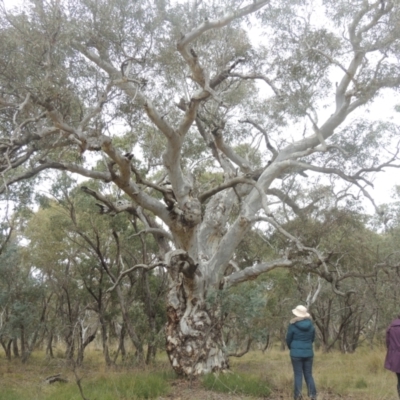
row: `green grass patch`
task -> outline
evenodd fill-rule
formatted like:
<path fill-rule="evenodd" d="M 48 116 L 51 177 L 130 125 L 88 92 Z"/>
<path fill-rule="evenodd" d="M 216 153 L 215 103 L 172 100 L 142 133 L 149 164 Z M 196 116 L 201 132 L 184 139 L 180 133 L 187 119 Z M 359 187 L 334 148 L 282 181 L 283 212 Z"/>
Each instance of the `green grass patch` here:
<path fill-rule="evenodd" d="M 368 387 L 367 383 L 364 378 L 359 378 L 355 383 L 355 388 L 360 389 L 364 389 Z"/>
<path fill-rule="evenodd" d="M 168 377 L 163 373 L 154 372 L 148 373 L 137 373 L 133 372 L 123 374 L 113 375 L 89 380 L 82 380 L 82 386 L 85 397 L 92 399 L 101 400 L 150 399 L 154 399 L 168 394 L 170 390 L 170 386 L 168 382 Z M 45 398 L 47 400 L 53 399 L 62 400 L 82 400 L 77 386 L 71 382 L 68 386 L 64 385 L 60 385 Z"/>
<path fill-rule="evenodd" d="M 20 394 L 16 391 L 17 390 L 6 388 L 2 388 L 4 389 L 0 389 L 1 395 L 0 393 L 0 398 L 3 400 L 20 400 L 21 398 Z"/>
<path fill-rule="evenodd" d="M 269 395 L 271 391 L 267 383 L 259 378 L 251 375 L 234 373 L 228 373 L 224 374 L 208 374 L 202 378 L 202 383 L 205 388 L 213 391 L 226 393 L 246 395 L 256 397 L 264 397 Z"/>

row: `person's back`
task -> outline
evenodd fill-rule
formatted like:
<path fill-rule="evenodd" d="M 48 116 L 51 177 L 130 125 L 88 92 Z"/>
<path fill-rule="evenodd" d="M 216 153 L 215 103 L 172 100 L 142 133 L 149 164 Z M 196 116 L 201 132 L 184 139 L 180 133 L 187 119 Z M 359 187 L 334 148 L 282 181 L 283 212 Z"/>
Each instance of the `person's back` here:
<path fill-rule="evenodd" d="M 305 319 L 293 318 L 290 322 L 288 333 L 288 338 L 290 342 L 290 355 L 293 357 L 314 357 L 313 348 L 313 343 L 315 336 L 315 330 L 313 325 L 310 319 Z"/>
<path fill-rule="evenodd" d="M 301 399 L 302 385 L 303 374 L 307 385 L 308 394 L 311 399 L 316 399 L 317 394 L 315 384 L 312 375 L 313 355 L 314 357 L 313 344 L 315 336 L 315 329 L 311 320 L 311 317 L 304 306 L 299 305 L 295 309 L 291 310 L 296 317 L 291 320 L 288 329 L 286 337 L 286 342 L 290 351 L 290 355 L 294 373 L 294 399 Z"/>

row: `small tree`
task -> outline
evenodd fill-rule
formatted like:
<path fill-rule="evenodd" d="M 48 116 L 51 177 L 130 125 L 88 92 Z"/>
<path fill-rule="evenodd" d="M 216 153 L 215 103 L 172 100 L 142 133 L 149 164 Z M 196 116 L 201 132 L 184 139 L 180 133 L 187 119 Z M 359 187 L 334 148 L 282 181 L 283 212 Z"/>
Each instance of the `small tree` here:
<path fill-rule="evenodd" d="M 0 332 L 0 342 L 5 352 L 7 358 L 11 359 L 11 351 L 14 350 L 14 355 L 21 358 L 22 362 L 26 362 L 30 356 L 35 347 L 43 337 L 46 329 L 47 316 L 50 297 L 41 281 L 35 277 L 29 265 L 24 263 L 23 250 L 12 242 L 0 256 L 0 311 L 1 315 Z"/>
<path fill-rule="evenodd" d="M 155 257 L 154 252 L 155 243 L 145 239 L 140 232 L 142 227 L 133 214 L 130 219 L 120 215 L 112 219 L 106 218 L 91 211 L 96 205 L 94 199 L 85 195 L 66 175 L 62 175 L 50 191 L 57 200 L 41 196 L 40 201 L 41 207 L 32 217 L 25 231 L 25 237 L 29 242 L 31 261 L 42 274 L 46 283 L 51 287 L 57 298 L 58 320 L 67 344 L 67 357 L 72 358 L 75 352 L 77 363 L 82 364 L 85 347 L 93 341 L 98 329 L 101 335 L 104 356 L 107 366 L 113 363 L 108 346 L 111 327 L 121 321 L 135 349 L 139 360 L 146 359 L 148 363 L 154 359 L 158 342 L 157 336 L 160 329 L 159 312 L 160 305 L 165 293 L 165 274 L 159 270 L 157 275 L 147 276 L 153 272 L 142 267 L 130 271 L 129 280 L 125 280 L 123 285 L 119 285 L 116 281 L 125 265 L 144 263 Z M 147 343 L 147 354 L 145 358 L 144 348 Z"/>

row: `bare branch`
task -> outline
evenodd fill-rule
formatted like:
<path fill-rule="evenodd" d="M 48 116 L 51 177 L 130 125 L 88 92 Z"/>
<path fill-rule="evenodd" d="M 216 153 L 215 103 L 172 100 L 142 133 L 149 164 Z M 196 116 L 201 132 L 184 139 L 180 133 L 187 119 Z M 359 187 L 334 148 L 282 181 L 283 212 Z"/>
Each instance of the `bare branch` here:
<path fill-rule="evenodd" d="M 239 120 L 240 123 L 248 123 L 252 125 L 263 134 L 265 139 L 268 150 L 270 150 L 273 155 L 272 161 L 277 157 L 278 153 L 278 152 L 271 144 L 269 140 L 268 133 L 258 124 L 252 120 L 250 119 Z"/>
<path fill-rule="evenodd" d="M 109 174 L 95 170 L 89 170 L 74 164 L 65 163 L 61 163 L 43 160 L 41 165 L 33 168 L 26 172 L 9 179 L 4 184 L 0 186 L 0 194 L 6 190 L 6 187 L 14 183 L 31 178 L 35 176 L 42 171 L 48 169 L 55 169 L 68 171 L 77 173 L 83 176 L 89 177 L 95 179 L 99 179 L 107 182 L 111 180 L 111 176 Z"/>
<path fill-rule="evenodd" d="M 230 12 L 226 14 L 218 20 L 207 20 L 187 34 L 182 37 L 178 44 L 178 49 L 183 48 L 192 42 L 202 34 L 207 31 L 212 29 L 221 28 L 227 25 L 234 20 L 242 17 L 252 13 L 260 9 L 269 3 L 269 0 L 255 0 L 249 5 L 239 9 L 235 11 Z"/>
<path fill-rule="evenodd" d="M 215 194 L 226 189 L 231 188 L 239 184 L 248 184 L 249 180 L 242 176 L 240 176 L 232 179 L 217 186 L 205 192 L 198 197 L 200 202 L 203 203 L 209 198 Z"/>
<path fill-rule="evenodd" d="M 149 265 L 143 264 L 138 264 L 120 273 L 119 275 L 114 282 L 113 286 L 108 289 L 107 288 L 107 293 L 109 293 L 113 291 L 120 283 L 123 278 L 127 275 L 133 272 L 138 269 L 143 269 L 147 271 L 149 271 L 157 267 L 166 267 L 165 263 L 161 262 L 160 262 L 153 264 Z"/>
<path fill-rule="evenodd" d="M 238 351 L 238 350 L 234 352 L 228 353 L 229 357 L 241 357 L 249 352 L 251 345 L 253 341 L 253 338 L 249 337 L 248 337 L 246 341 L 246 345 L 244 349 L 242 351 Z"/>
<path fill-rule="evenodd" d="M 253 3 L 238 10 L 227 13 L 218 20 L 207 20 L 187 34 L 182 36 L 177 45 L 178 50 L 188 64 L 192 72 L 193 79 L 205 90 L 212 95 L 213 91 L 208 81 L 207 76 L 204 71 L 198 60 L 198 56 L 193 49 L 188 50 L 188 45 L 208 30 L 224 27 L 234 20 L 252 13 L 260 9 L 264 6 L 269 3 L 269 0 L 254 0 Z"/>
<path fill-rule="evenodd" d="M 268 84 L 271 88 L 275 94 L 277 96 L 281 97 L 282 95 L 282 91 L 278 88 L 277 87 L 272 80 L 263 74 L 259 73 L 246 74 L 236 73 L 230 73 L 229 76 L 231 77 L 235 77 L 247 80 L 262 80 Z"/>

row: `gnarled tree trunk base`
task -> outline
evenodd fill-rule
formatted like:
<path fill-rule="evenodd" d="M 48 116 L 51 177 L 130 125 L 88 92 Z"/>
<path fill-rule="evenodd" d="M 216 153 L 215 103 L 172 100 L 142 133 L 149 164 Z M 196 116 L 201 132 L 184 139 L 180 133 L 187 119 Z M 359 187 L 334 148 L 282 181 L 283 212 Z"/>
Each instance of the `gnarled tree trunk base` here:
<path fill-rule="evenodd" d="M 166 326 L 166 350 L 172 366 L 179 375 L 190 376 L 195 376 L 229 369 L 228 356 L 223 352 L 224 344 L 222 336 L 222 326 L 218 306 L 210 304 L 207 300 L 207 294 L 211 290 L 208 280 L 198 269 L 198 265 L 183 250 L 177 250 L 170 253 L 166 258 L 169 267 L 167 315 L 168 319 Z"/>
<path fill-rule="evenodd" d="M 227 355 L 223 351 L 223 345 L 222 336 L 219 324 L 212 323 L 210 319 L 204 311 L 191 316 L 191 322 L 197 321 L 195 330 L 189 326 L 187 321 L 180 319 L 173 307 L 168 307 L 168 321 L 166 329 L 166 333 L 167 343 L 166 348 L 169 359 L 173 368 L 179 375 L 190 376 L 196 376 L 218 371 L 223 371 L 229 369 L 229 363 Z"/>

